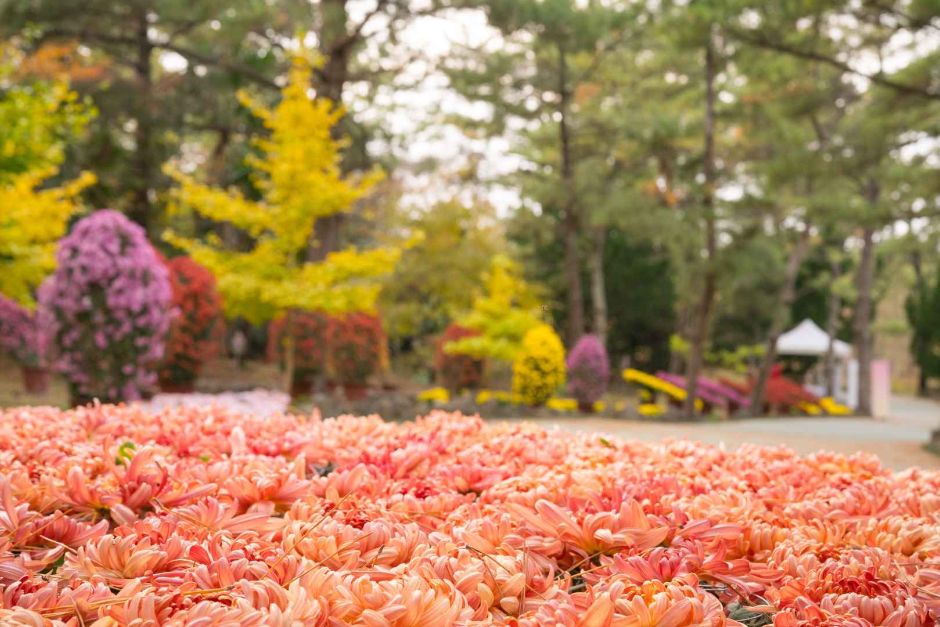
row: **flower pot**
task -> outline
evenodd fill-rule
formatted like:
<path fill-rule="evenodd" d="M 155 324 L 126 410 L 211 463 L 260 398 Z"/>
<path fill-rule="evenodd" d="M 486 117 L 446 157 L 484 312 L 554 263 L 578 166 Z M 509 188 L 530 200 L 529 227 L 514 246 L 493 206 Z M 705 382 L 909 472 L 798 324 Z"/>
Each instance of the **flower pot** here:
<path fill-rule="evenodd" d="M 37 367 L 23 366 L 21 370 L 23 385 L 27 393 L 34 394 L 42 394 L 48 389 L 49 381 L 49 372 L 46 368 Z"/>
<path fill-rule="evenodd" d="M 295 376 L 291 383 L 290 393 L 292 397 L 307 396 L 311 395 L 313 390 L 313 381 L 312 377 L 304 376 Z"/>
<path fill-rule="evenodd" d="M 160 381 L 159 383 L 160 391 L 164 393 L 177 394 L 184 394 L 193 393 L 195 388 L 193 379 L 188 381 Z"/>
<path fill-rule="evenodd" d="M 364 384 L 359 384 L 345 383 L 343 386 L 344 392 L 347 400 L 352 401 L 361 400 L 367 397 L 368 391 L 368 386 Z"/>

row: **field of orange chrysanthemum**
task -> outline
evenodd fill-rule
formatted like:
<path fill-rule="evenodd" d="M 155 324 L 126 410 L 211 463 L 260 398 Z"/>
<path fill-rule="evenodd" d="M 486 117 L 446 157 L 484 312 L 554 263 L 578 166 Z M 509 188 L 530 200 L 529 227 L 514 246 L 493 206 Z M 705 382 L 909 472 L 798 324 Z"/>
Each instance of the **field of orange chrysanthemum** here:
<path fill-rule="evenodd" d="M 139 409 L 106 406 L 67 411 L 29 408 L 0 411 L 0 622 L 4 625 L 361 625 L 370 626 L 523 625 L 646 626 L 715 625 L 933 625 L 940 602 L 940 473 L 912 470 L 894 476 L 870 456 L 818 455 L 802 458 L 784 449 L 746 447 L 734 452 L 683 442 L 651 445 L 543 430 L 529 425 L 494 425 L 459 415 L 436 413 L 414 423 L 394 424 L 371 418 L 246 417 L 216 409 L 169 409 L 153 415 Z"/>

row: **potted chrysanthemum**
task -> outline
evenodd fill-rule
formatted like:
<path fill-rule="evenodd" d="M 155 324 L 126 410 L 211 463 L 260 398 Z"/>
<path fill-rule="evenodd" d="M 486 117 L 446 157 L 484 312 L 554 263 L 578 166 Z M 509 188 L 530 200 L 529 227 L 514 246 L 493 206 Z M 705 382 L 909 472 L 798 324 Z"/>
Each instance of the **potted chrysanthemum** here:
<path fill-rule="evenodd" d="M 38 394 L 45 392 L 49 382 L 49 375 L 45 362 L 45 351 L 36 314 L 10 298 L 0 295 L 0 349 L 9 354 L 20 365 L 24 389 L 29 393 Z"/>

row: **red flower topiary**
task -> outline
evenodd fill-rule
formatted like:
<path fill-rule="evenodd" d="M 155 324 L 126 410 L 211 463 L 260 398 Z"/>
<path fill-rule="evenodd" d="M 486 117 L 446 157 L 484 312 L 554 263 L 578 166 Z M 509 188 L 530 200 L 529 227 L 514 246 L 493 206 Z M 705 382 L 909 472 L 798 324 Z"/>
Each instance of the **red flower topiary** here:
<path fill-rule="evenodd" d="M 386 360 L 386 336 L 380 319 L 376 316 L 364 313 L 352 313 L 344 316 L 330 319 L 328 326 L 329 365 L 331 373 L 340 383 L 351 385 L 363 385 L 372 376 L 381 370 Z"/>
<path fill-rule="evenodd" d="M 186 256 L 180 256 L 164 262 L 169 272 L 172 294 L 172 302 L 175 313 L 168 338 L 165 358 L 159 373 L 159 379 L 162 387 L 190 387 L 198 376 L 204 363 L 217 354 L 222 323 L 221 298 L 216 288 L 215 278 L 208 269 Z"/>
<path fill-rule="evenodd" d="M 435 368 L 440 384 L 452 392 L 456 392 L 461 390 L 478 388 L 482 383 L 484 368 L 484 361 L 465 355 L 449 354 L 443 349 L 447 344 L 464 338 L 479 336 L 479 331 L 456 324 L 451 324 L 446 329 L 436 345 L 435 360 Z"/>
<path fill-rule="evenodd" d="M 267 356 L 270 361 L 284 365 L 284 346 L 285 334 L 289 318 L 294 342 L 294 358 L 295 378 L 309 379 L 326 371 L 328 315 L 318 312 L 295 311 L 288 316 L 282 316 L 272 321 L 268 330 Z"/>

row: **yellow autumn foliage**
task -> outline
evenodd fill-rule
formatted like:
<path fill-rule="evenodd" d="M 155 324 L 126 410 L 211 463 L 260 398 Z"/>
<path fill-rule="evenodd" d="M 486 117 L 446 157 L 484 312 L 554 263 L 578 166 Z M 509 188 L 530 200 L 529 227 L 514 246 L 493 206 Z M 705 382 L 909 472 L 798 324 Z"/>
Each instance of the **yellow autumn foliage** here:
<path fill-rule="evenodd" d="M 66 233 L 69 219 L 81 208 L 76 199 L 82 190 L 93 183 L 96 177 L 87 172 L 60 187 L 40 189 L 43 179 L 55 172 L 54 167 L 43 170 L 36 170 L 17 175 L 5 183 L 0 183 L 0 273 L 0 292 L 28 307 L 34 305 L 34 291 L 46 276 L 55 269 L 55 253 L 58 240 Z"/>
<path fill-rule="evenodd" d="M 200 241 L 168 232 L 164 239 L 185 251 L 215 274 L 229 316 L 241 316 L 258 324 L 291 309 L 323 311 L 329 313 L 372 310 L 380 288 L 377 277 L 391 271 L 400 254 L 400 248 L 392 245 L 363 251 L 351 247 L 328 255 L 321 261 L 305 261 L 305 252 L 314 239 L 317 220 L 347 211 L 381 178 L 377 171 L 357 180 L 343 175 L 340 168 L 343 143 L 332 138 L 331 131 L 343 112 L 327 100 L 310 98 L 311 64 L 301 55 L 296 56 L 280 103 L 270 110 L 243 94 L 240 99 L 264 124 L 270 135 L 253 141 L 258 153 L 245 161 L 253 169 L 252 180 L 262 199 L 251 200 L 236 190 L 211 187 L 171 166 L 165 170 L 178 184 L 172 194 L 171 211 L 194 211 L 215 222 L 228 222 L 249 235 L 253 241 L 250 251 L 228 250 L 216 235 Z"/>

